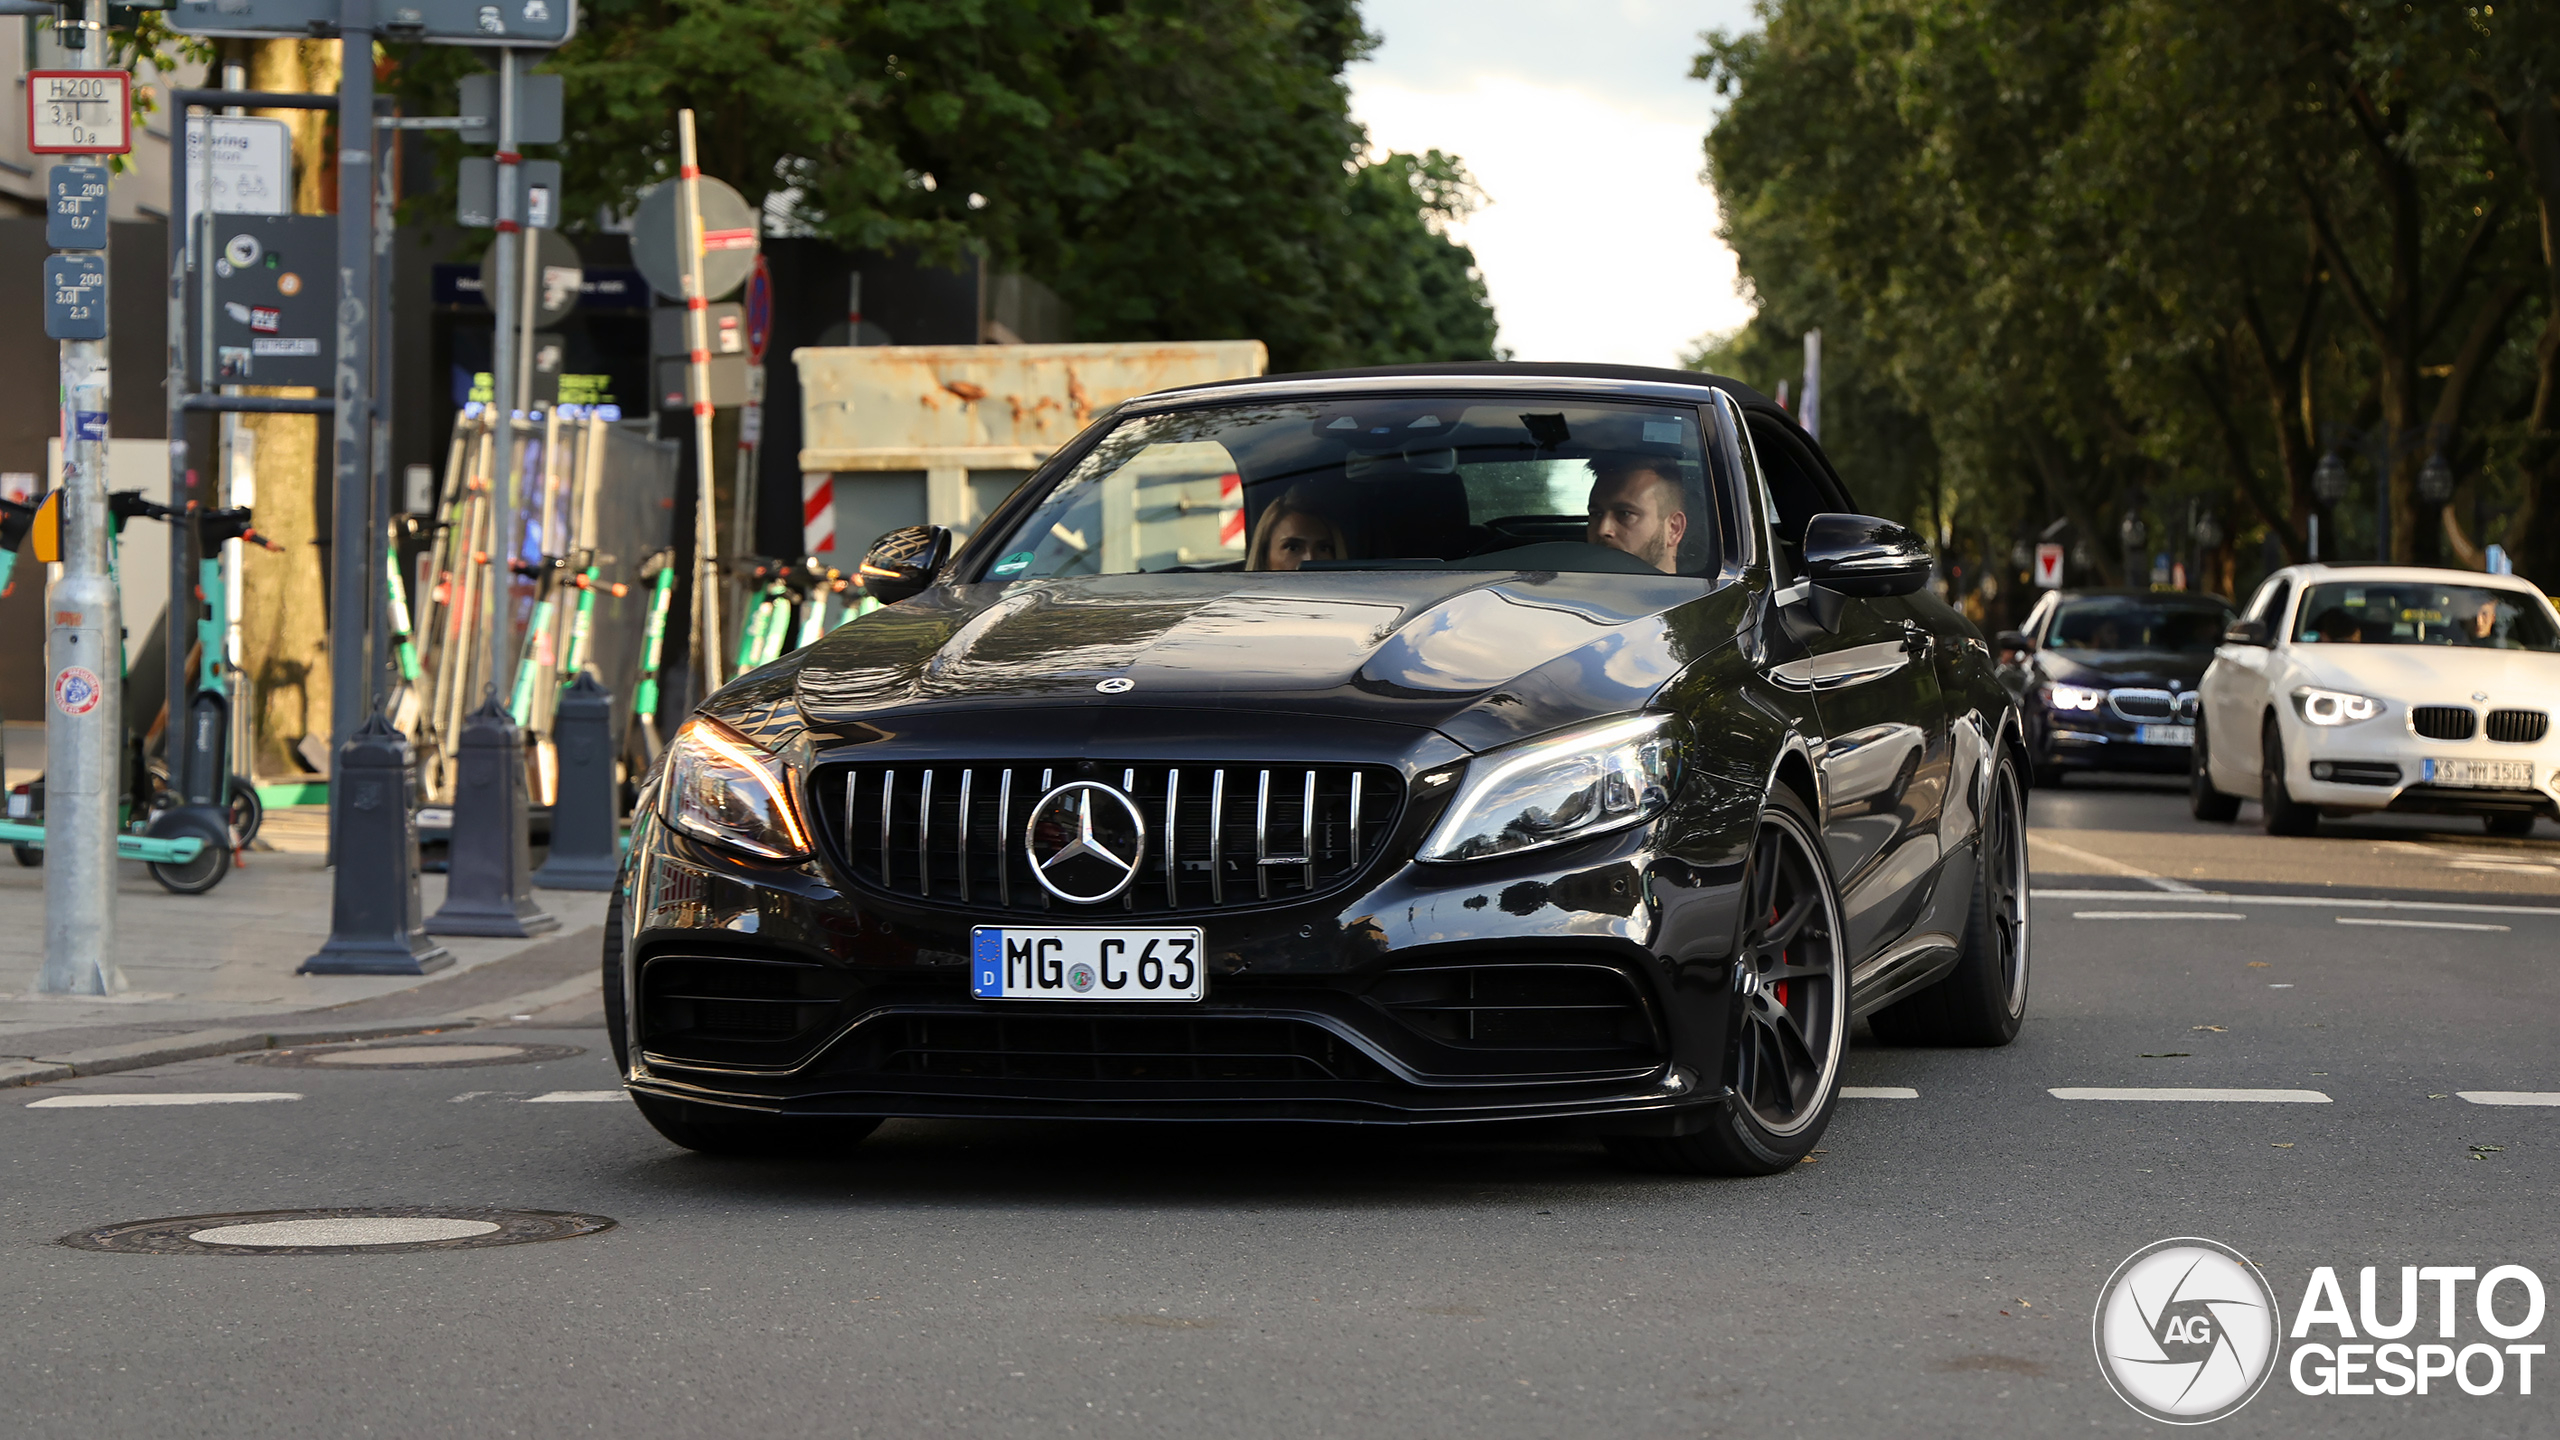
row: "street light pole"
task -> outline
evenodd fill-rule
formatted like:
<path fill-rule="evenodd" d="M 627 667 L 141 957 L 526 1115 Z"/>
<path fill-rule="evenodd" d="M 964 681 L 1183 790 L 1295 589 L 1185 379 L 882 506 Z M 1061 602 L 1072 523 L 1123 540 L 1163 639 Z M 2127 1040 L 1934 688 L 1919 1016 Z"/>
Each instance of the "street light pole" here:
<path fill-rule="evenodd" d="M 37 989 L 44 994 L 108 995 L 126 988 L 113 956 L 116 837 L 123 729 L 120 604 L 111 566 L 107 479 L 110 394 L 109 341 L 99 338 L 60 341 L 61 492 L 57 501 L 61 576 L 46 590 L 47 634 L 45 956 Z M 86 0 L 82 38 L 93 48 L 104 44 L 106 0 Z"/>

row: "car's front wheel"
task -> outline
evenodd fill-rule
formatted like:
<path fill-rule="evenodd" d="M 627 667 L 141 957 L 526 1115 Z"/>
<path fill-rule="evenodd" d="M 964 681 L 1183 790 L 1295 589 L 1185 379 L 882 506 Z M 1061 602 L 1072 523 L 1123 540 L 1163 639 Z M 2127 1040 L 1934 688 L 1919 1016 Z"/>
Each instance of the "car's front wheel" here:
<path fill-rule="evenodd" d="M 1966 933 L 1955 969 L 1928 988 L 1874 1013 L 1869 1020 L 1878 1041 L 1896 1045 L 2001 1046 L 2014 1039 L 2022 1023 L 2028 988 L 2030 917 L 2024 804 L 2015 763 L 2004 759 L 1996 768 L 1983 814 L 1975 883 Z"/>
<path fill-rule="evenodd" d="M 2192 815 L 2198 820 L 2215 823 L 2229 823 L 2236 818 L 2240 804 L 2239 798 L 2220 791 L 2215 787 L 2211 775 L 2207 724 L 2200 714 L 2195 723 L 2191 755 L 2190 784 L 2190 806 Z"/>
<path fill-rule="evenodd" d="M 1809 809 L 1783 786 L 1774 793 L 1763 815 L 1742 882 L 1744 908 L 1733 973 L 1736 1019 L 1728 1077 L 1733 1097 L 1701 1133 L 1676 1137 L 1610 1137 L 1611 1153 L 1642 1168 L 1689 1174 L 1764 1175 L 1779 1172 L 1807 1156 L 1826 1128 L 1837 1100 L 1849 1009 L 1849 975 L 1838 896 Z"/>
<path fill-rule="evenodd" d="M 2320 817 L 2316 808 L 2296 802 L 2289 794 L 2282 743 L 2277 724 L 2271 716 L 2265 723 L 2262 734 L 2261 806 L 2266 834 L 2282 836 L 2308 836 L 2316 833 Z"/>

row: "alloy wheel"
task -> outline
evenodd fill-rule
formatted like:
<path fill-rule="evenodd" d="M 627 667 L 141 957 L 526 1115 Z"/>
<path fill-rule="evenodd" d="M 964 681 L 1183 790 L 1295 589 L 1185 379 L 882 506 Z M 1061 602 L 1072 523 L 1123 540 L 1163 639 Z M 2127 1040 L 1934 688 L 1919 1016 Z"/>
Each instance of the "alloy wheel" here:
<path fill-rule="evenodd" d="M 1737 1047 L 1735 1091 L 1756 1121 L 1774 1135 L 1799 1132 L 1821 1113 L 1840 1062 L 1846 1031 L 1845 989 L 1837 903 L 1815 853 L 1811 836 L 1789 814 L 1772 810 L 1757 838 L 1745 888 L 1749 914 L 1737 975 L 1742 1021 Z"/>
<path fill-rule="evenodd" d="M 2029 907 L 2028 858 L 2024 841 L 2023 804 L 2014 767 L 2004 764 L 1995 768 L 1990 806 L 1984 818 L 1983 857 L 1985 880 L 1985 912 L 1998 950 L 1999 972 L 2010 1015 L 2022 1015 L 2028 986 L 2030 912 Z"/>

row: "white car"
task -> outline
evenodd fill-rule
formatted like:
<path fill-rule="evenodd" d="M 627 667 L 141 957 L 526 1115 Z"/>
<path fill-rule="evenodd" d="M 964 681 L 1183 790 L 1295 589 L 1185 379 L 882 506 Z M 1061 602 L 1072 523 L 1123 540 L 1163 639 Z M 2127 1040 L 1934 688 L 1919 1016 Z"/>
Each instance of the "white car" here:
<path fill-rule="evenodd" d="M 2203 678 L 2191 773 L 2191 807 L 2200 820 L 2230 821 L 2244 796 L 2259 797 L 2269 834 L 2313 834 L 2321 817 L 2383 810 L 2480 816 L 2491 835 L 2529 834 L 2537 816 L 2560 818 L 2560 740 L 2551 733 L 2560 701 L 2560 616 L 2545 595 L 2513 577 L 2424 568 L 2314 565 L 2287 567 L 2270 576 L 2229 631 Z"/>

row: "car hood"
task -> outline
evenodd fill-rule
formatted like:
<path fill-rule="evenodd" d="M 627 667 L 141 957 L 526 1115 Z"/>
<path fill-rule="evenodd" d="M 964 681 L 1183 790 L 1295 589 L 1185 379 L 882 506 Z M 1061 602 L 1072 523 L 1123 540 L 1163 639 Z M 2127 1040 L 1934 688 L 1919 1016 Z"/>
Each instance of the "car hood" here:
<path fill-rule="evenodd" d="M 2538 652 L 2425 645 L 2312 644 L 2292 646 L 2289 652 L 2301 681 L 2413 704 L 2431 703 L 2548 708 L 2560 703 L 2560 655 Z M 2474 702 L 2474 694 L 2486 696 L 2486 701 Z"/>
<path fill-rule="evenodd" d="M 2037 664 L 2048 678 L 2063 683 L 2101 687 L 2150 688 L 2177 690 L 2194 689 L 2213 657 L 2211 652 L 2195 653 L 2175 651 L 2074 651 L 2067 655 L 2050 650 L 2038 651 Z"/>
<path fill-rule="evenodd" d="M 1745 589 L 1688 578 L 1539 572 L 1395 572 L 1272 575 L 1239 573 L 1138 575 L 940 587 L 847 624 L 793 658 L 796 707 L 808 725 L 856 738 L 897 718 L 965 710 L 1143 707 L 1352 718 L 1434 728 L 1474 750 L 1584 719 L 1639 708 L 1694 658 L 1734 638 Z"/>

